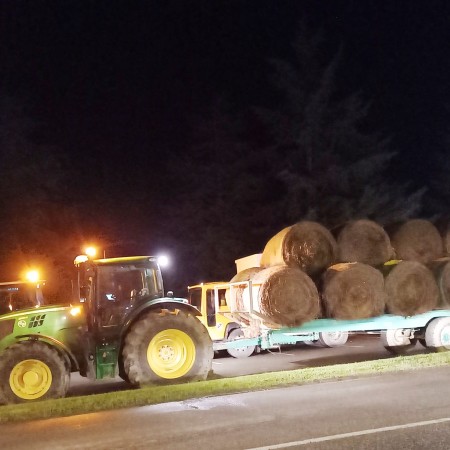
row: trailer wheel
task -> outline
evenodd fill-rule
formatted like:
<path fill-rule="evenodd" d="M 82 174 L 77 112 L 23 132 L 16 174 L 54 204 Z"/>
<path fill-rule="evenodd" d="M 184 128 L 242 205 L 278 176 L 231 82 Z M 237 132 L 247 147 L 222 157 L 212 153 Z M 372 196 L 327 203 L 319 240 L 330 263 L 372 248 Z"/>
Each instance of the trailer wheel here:
<path fill-rule="evenodd" d="M 123 352 L 124 369 L 126 376 L 130 383 L 137 386 L 145 384 L 164 384 L 175 380 L 184 381 L 205 380 L 211 368 L 213 355 L 212 342 L 206 329 L 196 317 L 181 310 L 171 311 L 164 309 L 157 312 L 149 312 L 135 323 L 126 337 Z"/>
<path fill-rule="evenodd" d="M 399 329 L 389 329 L 381 332 L 381 341 L 386 350 L 393 354 L 398 355 L 404 355 L 417 344 L 417 339 L 411 339 L 409 330 Z"/>
<path fill-rule="evenodd" d="M 23 341 L 13 345 L 5 350 L 0 359 L 0 403 L 21 403 L 39 400 L 64 397 L 68 390 L 70 379 L 69 367 L 64 358 L 53 348 L 42 342 L 36 341 Z"/>
<path fill-rule="evenodd" d="M 437 352 L 443 351 L 450 350 L 450 317 L 442 317 L 433 319 L 428 325 L 425 332 L 425 341 L 427 348 Z"/>
<path fill-rule="evenodd" d="M 337 347 L 345 345 L 348 340 L 348 332 L 343 331 L 341 332 L 320 332 L 318 342 L 320 346 L 325 347 Z"/>
<path fill-rule="evenodd" d="M 247 346 L 249 347 L 237 348 L 233 348 L 227 349 L 227 353 L 231 356 L 235 358 L 241 359 L 246 358 L 250 356 L 255 352 L 256 346 Z M 244 334 L 241 328 L 235 328 L 230 332 L 228 336 L 228 340 L 233 340 L 244 337 Z"/>

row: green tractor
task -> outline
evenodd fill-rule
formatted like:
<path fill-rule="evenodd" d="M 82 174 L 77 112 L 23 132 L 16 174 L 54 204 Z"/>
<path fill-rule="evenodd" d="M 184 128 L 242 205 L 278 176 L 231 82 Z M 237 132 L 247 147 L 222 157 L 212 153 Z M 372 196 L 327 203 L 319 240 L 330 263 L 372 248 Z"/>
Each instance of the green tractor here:
<path fill-rule="evenodd" d="M 134 386 L 206 379 L 211 369 L 213 355 L 212 342 L 206 329 L 196 317 L 200 313 L 184 299 L 164 295 L 161 271 L 156 258 L 145 256 L 90 260 L 84 256 L 75 260 L 78 271 L 76 297 L 67 305 L 45 305 L 40 282 L 0 283 L 0 403 L 17 403 L 64 397 L 68 391 L 71 371 L 93 380 L 120 377 Z"/>

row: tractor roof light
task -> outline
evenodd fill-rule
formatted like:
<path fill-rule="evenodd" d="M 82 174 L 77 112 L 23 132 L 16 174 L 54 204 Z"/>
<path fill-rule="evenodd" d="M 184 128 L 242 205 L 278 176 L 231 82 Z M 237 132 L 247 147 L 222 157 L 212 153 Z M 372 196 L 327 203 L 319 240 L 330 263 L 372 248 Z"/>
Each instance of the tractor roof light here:
<path fill-rule="evenodd" d="M 80 264 L 85 262 L 89 260 L 88 256 L 84 255 L 78 255 L 74 260 L 74 264 L 75 266 L 79 266 Z"/>
<path fill-rule="evenodd" d="M 27 281 L 34 283 L 38 282 L 39 280 L 39 272 L 36 270 L 31 270 L 26 273 L 26 277 Z"/>
<path fill-rule="evenodd" d="M 165 255 L 160 255 L 159 257 L 158 255 L 157 261 L 160 267 L 168 267 L 170 264 L 169 258 Z"/>
<path fill-rule="evenodd" d="M 97 249 L 95 247 L 91 246 L 87 247 L 86 247 L 84 251 L 85 251 L 85 256 L 86 254 L 89 258 L 93 258 L 95 257 L 97 253 Z"/>

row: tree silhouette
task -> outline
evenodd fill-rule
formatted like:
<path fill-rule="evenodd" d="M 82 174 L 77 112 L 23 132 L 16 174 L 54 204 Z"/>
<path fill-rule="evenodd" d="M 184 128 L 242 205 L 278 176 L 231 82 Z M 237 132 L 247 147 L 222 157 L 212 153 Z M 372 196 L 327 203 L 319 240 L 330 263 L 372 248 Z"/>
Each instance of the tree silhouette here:
<path fill-rule="evenodd" d="M 408 185 L 401 185 L 388 179 L 387 170 L 395 154 L 389 148 L 389 140 L 367 130 L 367 120 L 369 116 L 369 106 L 359 93 L 344 94 L 339 90 L 338 71 L 342 50 L 338 50 L 330 60 L 321 62 L 321 36 L 319 32 L 310 35 L 305 26 L 301 25 L 299 34 L 293 46 L 294 51 L 292 62 L 281 60 L 272 60 L 274 86 L 280 96 L 280 101 L 270 108 L 260 110 L 260 115 L 272 133 L 272 139 L 269 145 L 277 175 L 286 189 L 280 200 L 286 223 L 305 219 L 317 220 L 329 226 L 335 226 L 352 219 L 365 217 L 384 223 L 404 219 L 419 212 L 423 191 L 408 193 Z"/>
<path fill-rule="evenodd" d="M 196 118 L 192 128 L 192 139 L 187 151 L 171 160 L 168 165 L 170 169 L 170 186 L 163 190 L 172 191 L 173 195 L 167 203 L 164 216 L 171 219 L 166 228 L 165 242 L 172 242 L 180 254 L 178 264 L 189 267 L 189 274 L 179 273 L 179 280 L 184 279 L 189 284 L 199 281 L 230 279 L 235 273 L 235 259 L 261 251 L 271 212 L 265 201 L 265 195 L 269 189 L 260 170 L 260 164 L 258 156 L 246 140 L 246 124 L 241 113 L 233 111 L 223 98 L 216 97 L 209 108 L 201 116 Z"/>

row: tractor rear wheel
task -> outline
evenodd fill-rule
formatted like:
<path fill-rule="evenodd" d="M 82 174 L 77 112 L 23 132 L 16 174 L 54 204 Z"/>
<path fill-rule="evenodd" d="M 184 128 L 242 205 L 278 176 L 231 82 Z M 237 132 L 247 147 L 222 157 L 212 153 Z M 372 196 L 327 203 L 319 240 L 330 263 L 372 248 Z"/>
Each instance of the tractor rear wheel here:
<path fill-rule="evenodd" d="M 155 384 L 163 384 L 175 381 L 186 381 L 205 380 L 211 369 L 213 356 L 212 342 L 206 329 L 200 321 L 193 315 L 180 310 L 171 311 L 164 309 L 157 312 L 153 311 L 146 314 L 133 325 L 126 337 L 123 352 L 124 371 L 130 383 L 134 385 Z"/>
<path fill-rule="evenodd" d="M 42 342 L 36 341 L 23 341 L 13 345 L 5 350 L 0 359 L 0 403 L 21 403 L 47 399 L 64 397 L 69 387 L 70 377 L 69 367 L 64 358 L 59 354 L 57 350 Z"/>

